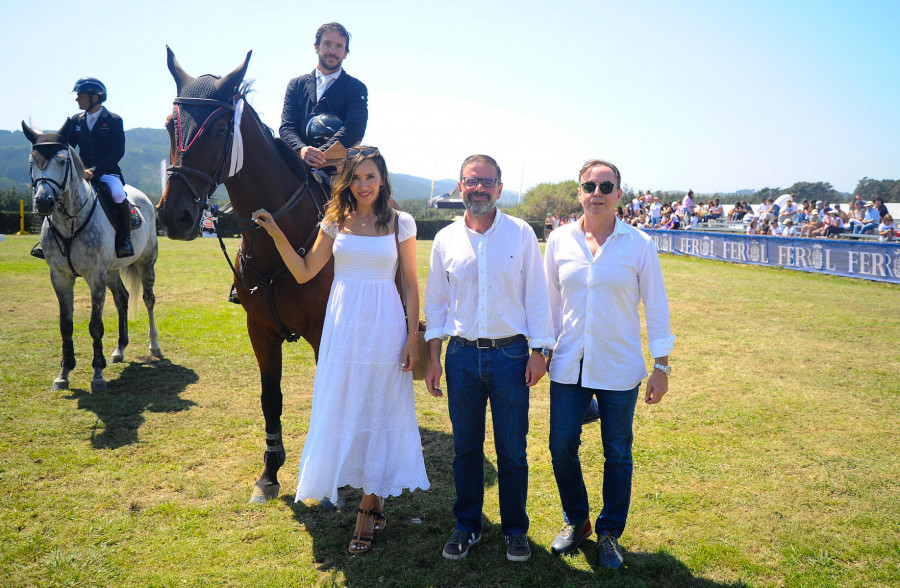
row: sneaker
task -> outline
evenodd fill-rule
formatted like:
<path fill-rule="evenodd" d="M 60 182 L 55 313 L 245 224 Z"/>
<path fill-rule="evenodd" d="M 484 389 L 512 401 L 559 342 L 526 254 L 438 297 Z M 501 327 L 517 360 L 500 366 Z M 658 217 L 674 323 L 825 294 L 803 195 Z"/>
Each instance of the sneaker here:
<path fill-rule="evenodd" d="M 507 552 L 507 559 L 510 561 L 525 561 L 529 559 L 531 552 L 527 538 L 525 534 L 515 534 L 517 535 L 506 536 L 505 540 L 508 545 Z"/>
<path fill-rule="evenodd" d="M 443 549 L 443 557 L 452 560 L 460 560 L 466 557 L 470 547 L 480 542 L 481 537 L 480 533 L 467 532 L 462 530 L 456 529 Z"/>
<path fill-rule="evenodd" d="M 586 519 L 580 524 L 576 525 L 570 524 L 566 524 L 556 537 L 551 546 L 551 550 L 555 555 L 563 554 L 567 555 L 575 552 L 583 541 L 592 534 L 592 528 L 590 519 Z"/>
<path fill-rule="evenodd" d="M 601 568 L 618 570 L 623 566 L 624 560 L 621 550 L 615 537 L 608 533 L 603 534 L 605 535 L 600 536 L 597 547 L 598 551 L 598 561 Z"/>

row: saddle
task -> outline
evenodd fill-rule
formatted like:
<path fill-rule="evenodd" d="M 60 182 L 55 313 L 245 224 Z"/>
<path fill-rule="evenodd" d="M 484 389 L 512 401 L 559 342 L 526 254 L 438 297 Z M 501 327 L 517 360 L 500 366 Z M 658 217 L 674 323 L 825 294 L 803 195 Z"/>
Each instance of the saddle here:
<path fill-rule="evenodd" d="M 108 219 L 116 231 L 116 242 L 118 243 L 120 236 L 120 231 L 118 219 L 118 214 L 115 207 L 117 206 L 113 200 L 109 187 L 104 183 L 98 181 L 91 183 L 97 192 L 99 202 Z M 139 228 L 143 223 L 143 219 L 134 205 L 129 200 L 131 215 L 131 226 L 132 230 Z"/>

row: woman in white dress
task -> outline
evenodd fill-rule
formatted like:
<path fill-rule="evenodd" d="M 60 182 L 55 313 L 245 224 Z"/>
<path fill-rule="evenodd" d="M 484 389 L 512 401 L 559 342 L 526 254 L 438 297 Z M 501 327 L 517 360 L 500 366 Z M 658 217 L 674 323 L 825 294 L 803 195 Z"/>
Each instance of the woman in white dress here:
<path fill-rule="evenodd" d="M 360 554 L 371 549 L 374 532 L 384 528 L 383 497 L 400 494 L 403 489 L 427 489 L 430 485 L 426 475 L 415 411 L 412 372 L 417 356 L 419 294 L 417 285 L 415 223 L 410 215 L 390 209 L 391 188 L 384 159 L 375 147 L 361 147 L 348 150 L 348 158 L 332 187 L 332 196 L 316 241 L 305 258 L 297 254 L 269 212 L 259 210 L 253 219 L 272 236 L 283 259 L 298 282 L 308 281 L 319 272 L 334 254 L 335 275 L 328 303 L 316 370 L 310 425 L 302 453 L 296 500 L 336 498 L 339 487 L 348 486 L 362 488 L 364 495 L 359 505 L 356 526 L 348 551 Z M 399 262 L 407 319 L 394 279 Z"/>

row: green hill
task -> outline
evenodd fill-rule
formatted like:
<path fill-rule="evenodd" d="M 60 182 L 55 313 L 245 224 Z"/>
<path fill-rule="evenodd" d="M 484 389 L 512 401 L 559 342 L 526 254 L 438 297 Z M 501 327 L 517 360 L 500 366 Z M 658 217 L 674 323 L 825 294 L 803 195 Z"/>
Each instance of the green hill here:
<path fill-rule="evenodd" d="M 161 161 L 169 159 L 169 138 L 165 129 L 136 128 L 126 131 L 126 153 L 120 164 L 127 183 L 136 186 L 152 200 L 157 203 L 161 195 L 161 182 L 160 175 Z M 11 188 L 24 194 L 30 194 L 30 182 L 28 164 L 30 145 L 21 131 L 0 131 L 0 190 Z M 400 200 L 428 199 L 431 195 L 431 180 L 404 174 L 392 174 L 391 178 L 395 199 Z M 456 185 L 455 180 L 436 180 L 434 187 L 434 196 L 451 191 Z M 216 200 L 228 199 L 224 188 L 220 188 Z"/>

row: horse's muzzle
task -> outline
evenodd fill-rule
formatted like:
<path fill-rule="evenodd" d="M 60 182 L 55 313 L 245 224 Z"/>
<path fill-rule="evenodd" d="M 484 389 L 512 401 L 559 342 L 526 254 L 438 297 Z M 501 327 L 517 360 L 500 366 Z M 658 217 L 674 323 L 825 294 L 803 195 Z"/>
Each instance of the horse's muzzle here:
<path fill-rule="evenodd" d="M 35 195 L 33 205 L 33 212 L 42 216 L 49 216 L 53 212 L 56 203 L 54 198 L 50 195 L 43 191 L 42 190 L 39 194 Z"/>
<path fill-rule="evenodd" d="M 176 240 L 194 240 L 199 234 L 199 219 L 194 216 L 191 210 L 179 207 L 165 206 L 162 201 L 157 209 L 159 219 L 165 228 L 167 236 L 171 239 Z"/>

